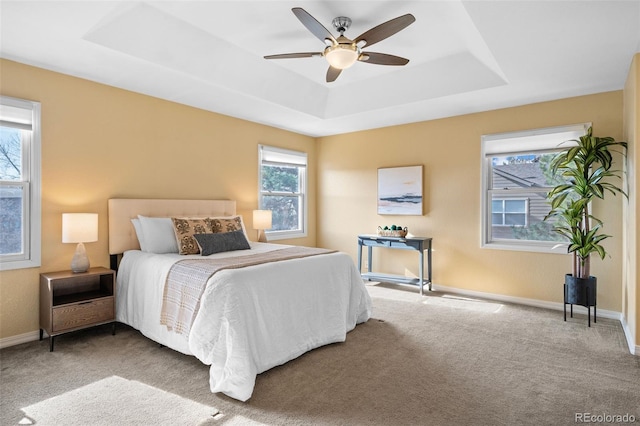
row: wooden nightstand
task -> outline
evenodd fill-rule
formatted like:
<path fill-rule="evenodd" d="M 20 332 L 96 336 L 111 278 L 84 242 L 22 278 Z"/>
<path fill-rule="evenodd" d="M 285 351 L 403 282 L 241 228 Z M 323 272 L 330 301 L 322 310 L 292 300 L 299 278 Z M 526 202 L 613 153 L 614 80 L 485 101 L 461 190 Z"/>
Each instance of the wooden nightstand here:
<path fill-rule="evenodd" d="M 40 340 L 42 340 L 44 331 L 48 333 L 50 344 L 50 352 L 54 347 L 54 337 L 66 333 L 108 323 L 113 323 L 112 334 L 115 334 L 115 271 L 100 267 L 95 267 L 84 273 L 74 273 L 70 271 L 63 271 L 40 274 Z"/>

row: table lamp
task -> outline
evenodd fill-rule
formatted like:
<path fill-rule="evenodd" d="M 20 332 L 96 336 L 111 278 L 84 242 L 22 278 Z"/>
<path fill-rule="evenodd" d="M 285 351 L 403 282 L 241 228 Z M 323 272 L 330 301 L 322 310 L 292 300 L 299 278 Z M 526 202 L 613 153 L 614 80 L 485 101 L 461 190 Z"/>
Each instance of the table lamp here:
<path fill-rule="evenodd" d="M 266 235 L 264 231 L 266 229 L 270 229 L 272 226 L 272 210 L 253 210 L 253 228 L 258 231 L 258 242 L 267 242 Z"/>
<path fill-rule="evenodd" d="M 94 242 L 98 240 L 98 213 L 63 213 L 62 218 L 62 243 L 78 243 L 76 249 L 75 253 L 71 262 L 71 270 L 75 273 L 85 272 L 89 269 L 90 263 L 83 243 Z"/>

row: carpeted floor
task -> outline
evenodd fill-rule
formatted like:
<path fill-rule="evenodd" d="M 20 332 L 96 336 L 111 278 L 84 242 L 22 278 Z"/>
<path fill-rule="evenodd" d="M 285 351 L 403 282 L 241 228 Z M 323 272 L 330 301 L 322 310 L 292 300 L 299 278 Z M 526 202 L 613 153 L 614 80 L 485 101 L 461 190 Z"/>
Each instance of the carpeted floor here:
<path fill-rule="evenodd" d="M 55 397 L 115 376 L 171 394 L 186 403 L 195 403 L 220 413 L 196 424 L 245 425 L 548 425 L 576 424 L 576 419 L 615 420 L 626 414 L 640 424 L 640 357 L 629 354 L 619 322 L 600 318 L 590 329 L 581 315 L 563 322 L 561 312 L 458 297 L 435 292 L 421 298 L 414 289 L 381 285 L 369 286 L 374 302 L 374 317 L 348 334 L 346 342 L 322 347 L 258 376 L 253 396 L 246 404 L 219 394 L 211 394 L 208 388 L 208 368 L 195 359 L 159 346 L 122 324 L 113 337 L 108 326 L 57 337 L 55 352 L 49 353 L 47 341 L 24 344 L 0 350 L 0 424 L 47 424 L 27 415 L 28 409 Z M 141 401 L 126 397 L 110 407 L 116 413 L 131 412 L 130 424 L 176 424 L 175 418 L 159 410 L 140 419 Z M 193 424 L 186 420 L 178 424 Z"/>
<path fill-rule="evenodd" d="M 218 414 L 218 409 L 208 406 L 133 380 L 129 380 L 116 376 L 112 376 L 52 397 L 21 409 L 24 414 L 21 424 L 56 425 L 68 424 L 109 426 L 114 425 L 145 424 L 154 419 L 155 424 L 201 424 Z M 131 401 L 135 401 L 135 409 L 118 409 L 130 406 Z"/>

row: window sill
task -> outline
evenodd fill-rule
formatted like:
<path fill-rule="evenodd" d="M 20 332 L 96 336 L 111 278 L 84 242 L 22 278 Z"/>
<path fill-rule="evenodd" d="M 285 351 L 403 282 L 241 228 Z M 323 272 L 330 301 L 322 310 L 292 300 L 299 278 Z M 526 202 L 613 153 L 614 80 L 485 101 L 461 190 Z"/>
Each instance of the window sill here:
<path fill-rule="evenodd" d="M 553 254 L 560 254 L 567 255 L 567 244 L 542 242 L 538 243 L 532 242 L 501 242 L 482 243 L 481 248 L 488 249 L 514 251 L 522 251 Z"/>
<path fill-rule="evenodd" d="M 0 262 L 0 272 L 10 270 L 36 268 L 40 267 L 41 265 L 39 260 L 21 260 L 19 261 L 8 261 Z"/>
<path fill-rule="evenodd" d="M 292 239 L 308 237 L 306 232 L 282 231 L 284 232 L 266 232 L 265 234 L 268 242 L 287 239 Z"/>

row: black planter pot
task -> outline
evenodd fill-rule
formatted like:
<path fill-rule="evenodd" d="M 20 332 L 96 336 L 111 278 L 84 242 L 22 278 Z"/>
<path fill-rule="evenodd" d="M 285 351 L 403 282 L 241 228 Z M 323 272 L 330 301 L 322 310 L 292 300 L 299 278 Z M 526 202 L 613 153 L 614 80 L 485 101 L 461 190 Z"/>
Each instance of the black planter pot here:
<path fill-rule="evenodd" d="M 586 278 L 579 278 L 575 277 L 571 274 L 565 274 L 566 296 L 565 303 L 581 305 L 587 307 L 596 305 L 597 278 L 593 276 Z"/>
<path fill-rule="evenodd" d="M 573 317 L 573 306 L 574 304 L 583 306 L 588 308 L 588 322 L 590 327 L 590 307 L 594 306 L 594 322 L 596 322 L 597 288 L 597 278 L 593 276 L 589 276 L 588 278 L 579 278 L 575 277 L 571 274 L 566 274 L 564 288 L 565 320 L 566 322 L 566 305 L 571 304 L 571 317 Z"/>

